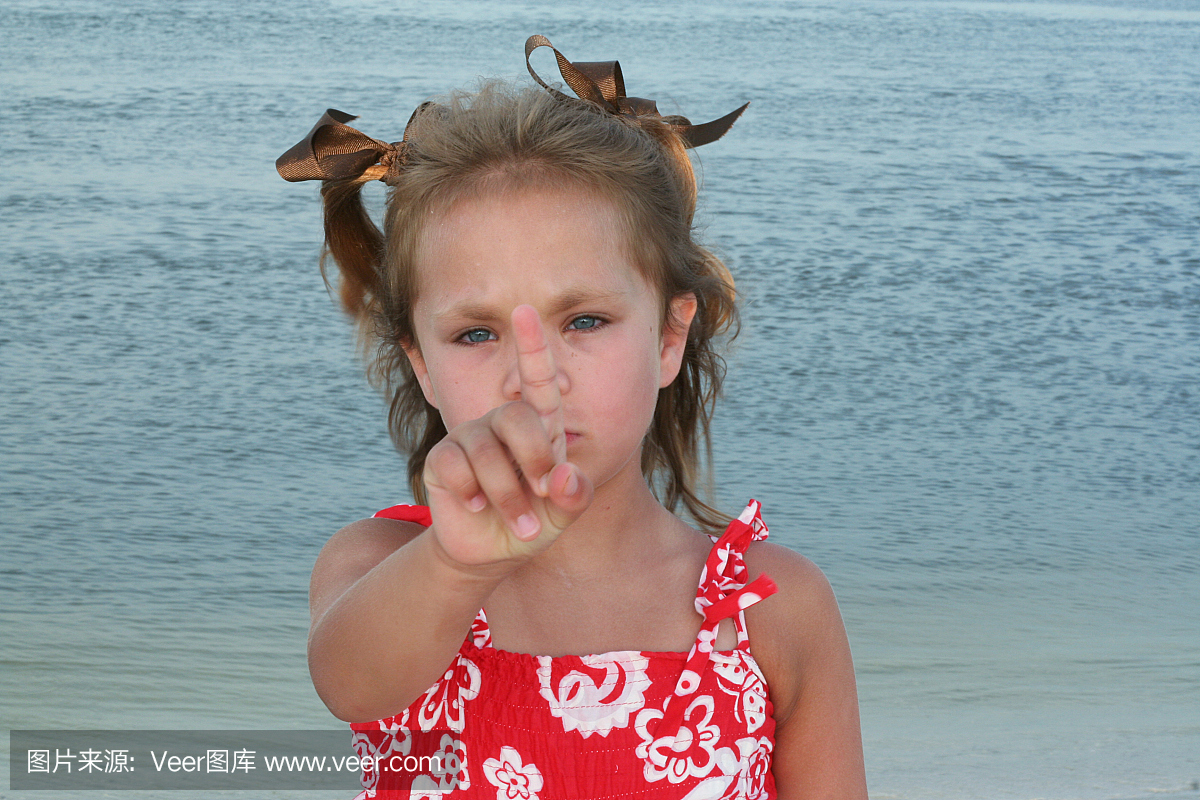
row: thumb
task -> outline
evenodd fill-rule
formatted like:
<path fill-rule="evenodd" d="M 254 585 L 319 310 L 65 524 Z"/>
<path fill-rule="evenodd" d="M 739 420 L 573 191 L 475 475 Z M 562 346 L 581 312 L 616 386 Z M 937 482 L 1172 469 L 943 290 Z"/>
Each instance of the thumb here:
<path fill-rule="evenodd" d="M 547 501 L 547 513 L 557 528 L 564 529 L 578 518 L 592 503 L 594 487 L 589 478 L 575 465 L 569 462 L 564 462 L 556 465 L 549 473 Z"/>

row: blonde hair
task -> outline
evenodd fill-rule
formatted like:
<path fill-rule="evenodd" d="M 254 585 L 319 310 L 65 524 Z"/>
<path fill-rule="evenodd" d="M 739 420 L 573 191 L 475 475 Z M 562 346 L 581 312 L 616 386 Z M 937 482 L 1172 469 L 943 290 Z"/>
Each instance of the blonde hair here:
<path fill-rule="evenodd" d="M 424 503 L 423 469 L 427 453 L 447 434 L 438 410 L 425 399 L 405 353 L 405 346 L 417 346 L 411 317 L 418 290 L 416 259 L 424 222 L 462 198 L 485 192 L 527 188 L 578 186 L 608 200 L 618 212 L 632 261 L 661 297 L 664 323 L 668 325 L 671 299 L 690 293 L 696 297 L 697 311 L 689 330 L 681 369 L 675 381 L 660 390 L 653 420 L 643 444 L 641 468 L 662 505 L 673 511 L 682 503 L 697 524 L 710 529 L 721 529 L 729 520 L 696 493 L 697 478 L 711 476 L 710 420 L 726 369 L 713 344 L 720 334 L 736 335 L 738 321 L 732 277 L 722 261 L 694 241 L 692 225 L 697 193 L 694 172 L 682 139 L 663 118 L 617 116 L 590 102 L 490 82 L 474 93 L 455 93 L 444 102 L 421 107 L 405 132 L 403 167 L 390 176 L 384 232 L 380 232 L 365 211 L 360 192 L 369 177 L 323 183 L 326 242 L 321 269 L 331 257 L 340 271 L 339 292 L 343 308 L 357 321 L 367 349 L 368 374 L 389 400 L 389 429 L 397 448 L 408 454 L 408 477 L 415 498 Z M 698 450 L 703 443 L 706 464 L 701 468 Z"/>

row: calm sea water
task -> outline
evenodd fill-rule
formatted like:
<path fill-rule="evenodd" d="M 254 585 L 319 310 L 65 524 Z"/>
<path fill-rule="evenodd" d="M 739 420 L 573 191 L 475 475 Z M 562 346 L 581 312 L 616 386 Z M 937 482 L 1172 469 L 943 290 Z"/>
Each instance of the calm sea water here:
<path fill-rule="evenodd" d="M 777 537 L 821 563 L 837 588 L 856 652 L 870 787 L 875 798 L 1197 798 L 1200 762 L 1200 2 L 798 2 L 643 4 L 384 2 L 124 2 L 8 0 L 0 11 L 0 289 L 0 728 L 298 728 L 336 725 L 312 692 L 304 662 L 307 574 L 322 542 L 340 525 L 404 498 L 403 464 L 387 443 L 380 403 L 362 381 L 350 335 L 314 268 L 320 237 L 315 187 L 284 185 L 272 163 L 329 105 L 361 115 L 364 131 L 394 139 L 417 102 L 482 75 L 521 76 L 524 37 L 542 31 L 573 59 L 621 58 L 630 92 L 704 120 L 752 99 L 751 109 L 726 140 L 702 150 L 706 236 L 730 261 L 745 297 L 746 326 L 731 355 L 731 378 L 717 429 L 718 497 L 730 510 L 757 496 Z"/>

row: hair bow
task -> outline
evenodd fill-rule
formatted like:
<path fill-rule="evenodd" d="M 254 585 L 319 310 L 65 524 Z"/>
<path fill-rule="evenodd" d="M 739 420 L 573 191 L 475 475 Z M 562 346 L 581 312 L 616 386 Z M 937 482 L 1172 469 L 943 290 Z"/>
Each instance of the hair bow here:
<path fill-rule="evenodd" d="M 659 118 L 681 136 L 686 146 L 693 148 L 715 141 L 725 134 L 750 103 L 718 119 L 694 126 L 686 118 L 678 116 L 662 117 L 653 100 L 626 96 L 622 72 L 618 61 L 598 62 L 571 62 L 558 51 L 544 35 L 534 35 L 527 39 L 525 47 L 527 69 L 536 82 L 558 98 L 570 98 L 546 84 L 534 70 L 529 61 L 531 53 L 539 47 L 546 46 L 554 52 L 561 75 L 569 87 L 583 100 L 593 103 L 614 114 L 635 117 L 646 116 Z"/>
<path fill-rule="evenodd" d="M 375 139 L 345 124 L 357 117 L 329 108 L 305 137 L 276 160 L 276 166 L 280 176 L 289 181 L 322 180 L 342 180 L 363 177 L 391 182 L 405 162 L 405 141 L 390 143 Z M 619 62 L 569 62 L 543 35 L 534 35 L 527 40 L 525 48 L 527 68 L 536 82 L 556 97 L 566 99 L 570 97 L 547 85 L 529 64 L 530 54 L 540 46 L 549 46 L 555 54 L 562 77 L 582 100 L 590 102 L 615 115 L 657 118 L 677 132 L 688 147 L 697 147 L 717 140 L 727 132 L 749 103 L 718 119 L 694 126 L 685 117 L 661 115 L 654 101 L 627 96 Z M 406 135 L 414 119 L 433 104 L 426 101 L 414 111 L 405 130 Z"/>
<path fill-rule="evenodd" d="M 357 117 L 334 109 L 328 109 L 304 139 L 299 142 L 277 159 L 276 166 L 280 176 L 289 181 L 349 179 L 362 176 L 386 181 L 395 175 L 404 162 L 405 142 L 389 143 L 374 139 L 345 124 Z M 413 113 L 414 118 L 427 104 L 423 104 Z"/>

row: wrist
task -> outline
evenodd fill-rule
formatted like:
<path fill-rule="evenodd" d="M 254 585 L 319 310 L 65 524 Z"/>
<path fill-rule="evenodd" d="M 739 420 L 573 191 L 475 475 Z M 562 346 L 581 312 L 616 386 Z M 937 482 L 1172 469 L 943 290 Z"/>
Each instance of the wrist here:
<path fill-rule="evenodd" d="M 469 564 L 457 560 L 444 548 L 438 538 L 435 529 L 431 526 L 424 531 L 419 538 L 428 552 L 434 568 L 444 584 L 460 587 L 463 591 L 482 590 L 488 594 L 518 566 L 518 562 L 506 559 L 482 564 Z"/>

